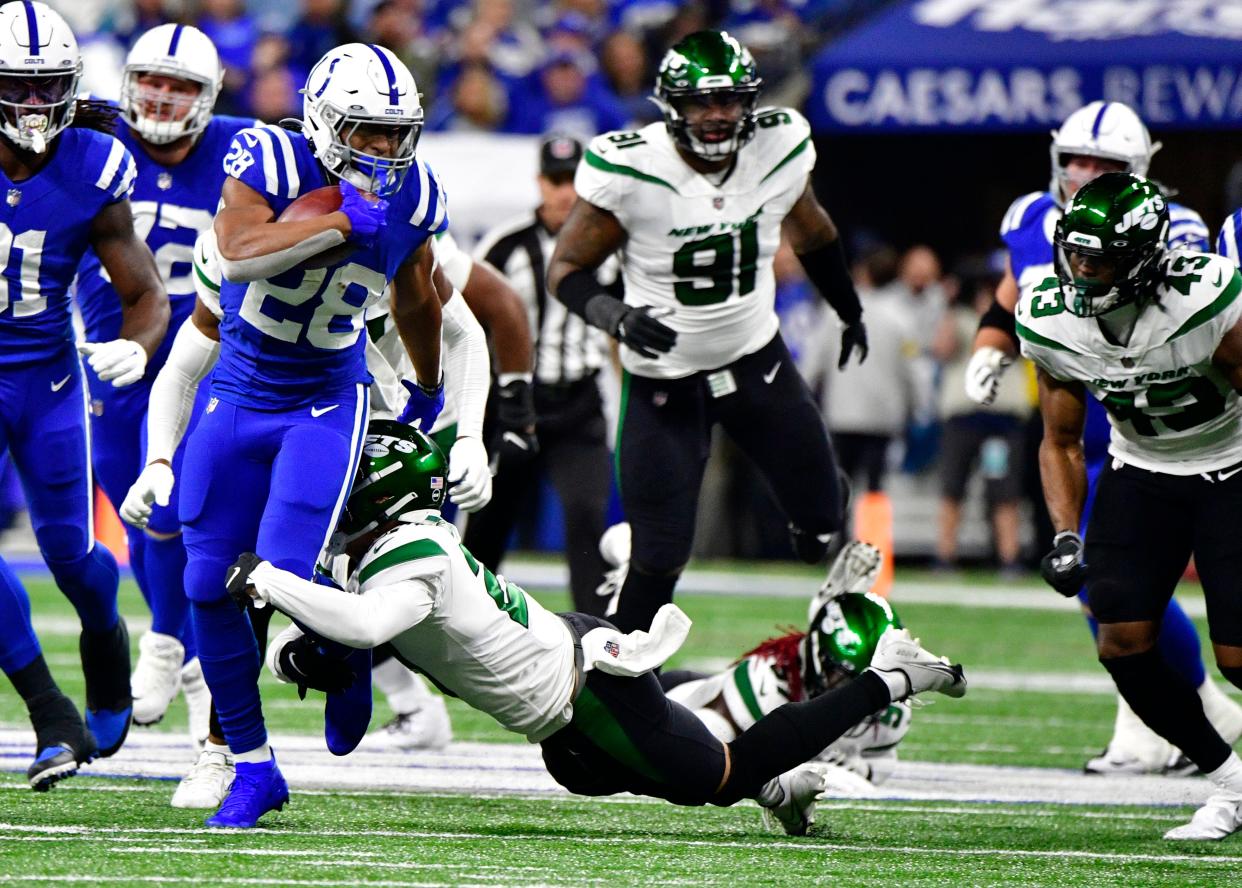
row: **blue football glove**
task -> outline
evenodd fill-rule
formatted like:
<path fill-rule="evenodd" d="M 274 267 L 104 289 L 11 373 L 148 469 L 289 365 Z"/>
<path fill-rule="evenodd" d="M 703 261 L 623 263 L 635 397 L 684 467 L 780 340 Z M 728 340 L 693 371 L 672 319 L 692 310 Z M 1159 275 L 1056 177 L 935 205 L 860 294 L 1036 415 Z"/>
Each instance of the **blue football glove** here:
<path fill-rule="evenodd" d="M 429 434 L 436 419 L 443 409 L 445 402 L 444 388 L 442 379 L 434 389 L 430 390 L 417 383 L 402 378 L 401 383 L 409 392 L 410 396 L 405 407 L 396 420 L 401 423 L 414 426 L 424 432 Z"/>
<path fill-rule="evenodd" d="M 346 180 L 341 179 L 339 185 L 342 200 L 339 210 L 345 214 L 350 221 L 351 231 L 346 240 L 364 247 L 369 247 L 385 224 L 388 207 L 388 201 L 380 199 L 373 202 L 367 199 L 356 187 Z"/>

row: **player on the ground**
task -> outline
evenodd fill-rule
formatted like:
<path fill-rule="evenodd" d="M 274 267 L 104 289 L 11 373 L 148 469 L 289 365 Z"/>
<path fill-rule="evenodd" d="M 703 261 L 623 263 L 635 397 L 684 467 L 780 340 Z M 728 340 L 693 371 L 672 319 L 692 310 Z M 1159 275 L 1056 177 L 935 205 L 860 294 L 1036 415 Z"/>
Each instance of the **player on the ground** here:
<path fill-rule="evenodd" d="M 306 79 L 301 133 L 269 125 L 241 131 L 223 161 L 227 178 L 214 228 L 225 279 L 220 290 L 221 320 L 200 303 L 180 330 L 164 369 L 155 383 L 148 419 L 148 464 L 122 505 L 131 520 L 145 521 L 152 501 L 166 501 L 174 477 L 170 465 L 199 381 L 214 366 L 209 402 L 185 450 L 180 510 L 188 558 L 186 582 L 199 656 L 237 772 L 228 796 L 207 826 L 252 828 L 261 815 L 288 802 L 288 790 L 267 742 L 258 688 L 259 653 L 250 619 L 235 609 L 224 590 L 225 572 L 238 552 L 258 547 L 284 568 L 309 579 L 349 492 L 368 416 L 364 313 L 391 286 L 392 316 L 411 356 L 416 384 L 428 401 L 424 421 L 431 422 L 443 394 L 440 363 L 441 301 L 452 294 L 436 267 L 429 239 L 448 224 L 444 194 L 432 171 L 414 156 L 423 117 L 416 84 L 406 67 L 386 48 L 348 43 L 328 52 Z M 353 748 L 370 715 L 369 652 L 359 652 L 367 679 L 328 697 L 324 720 L 329 749 Z M 300 194 L 336 182 L 340 193 L 339 210 L 273 225 Z"/>
<path fill-rule="evenodd" d="M 688 36 L 669 51 L 661 64 L 655 95 L 665 120 L 635 132 L 608 133 L 593 140 L 574 180 L 579 197 L 561 231 L 548 274 L 549 287 L 571 311 L 620 340 L 624 377 L 617 461 L 622 504 L 633 529 L 633 560 L 615 617 L 625 630 L 644 627 L 671 595 L 691 552 L 697 503 L 712 427 L 719 422 L 763 472 L 788 518 L 795 552 L 811 564 L 823 559 L 844 518 L 842 490 L 822 416 L 779 335 L 772 261 L 782 236 L 789 239 L 813 283 L 844 320 L 840 364 L 867 353 L 862 313 L 835 225 L 816 198 L 809 178 L 816 158 L 808 123 L 792 108 L 756 108 L 761 79 L 749 52 L 725 32 L 703 31 Z M 622 248 L 625 303 L 606 291 L 593 274 L 604 260 Z"/>
<path fill-rule="evenodd" d="M 116 136 L 134 157 L 137 172 L 131 197 L 135 226 L 153 254 L 170 299 L 170 329 L 175 331 L 190 314 L 195 300 L 191 252 L 197 235 L 211 225 L 225 177 L 221 161 L 235 133 L 256 123 L 253 119 L 212 115 L 224 73 L 211 39 L 190 25 L 163 24 L 143 34 L 130 50 L 122 73 L 121 126 Z M 139 641 L 139 656 L 131 680 L 134 724 L 145 725 L 158 722 L 179 690 L 185 689 L 192 741 L 200 747 L 207 735 L 210 700 L 189 629 L 183 577 L 186 560 L 174 492 L 168 505 L 155 507 L 144 531 L 127 534 L 131 569 L 152 613 L 152 627 Z M 94 467 L 103 490 L 118 507 L 145 464 L 143 434 L 151 386 L 170 349 L 173 337 L 167 335 L 136 384 L 118 390 L 89 372 Z M 122 319 L 116 294 L 93 251 L 80 263 L 75 293 L 88 341 L 115 339 Z M 191 426 L 205 403 L 205 396 L 196 406 Z M 174 460 L 174 473 L 180 469 L 180 449 Z"/>
<path fill-rule="evenodd" d="M 883 634 L 870 666 L 858 678 L 809 701 L 786 703 L 726 744 L 715 737 L 689 710 L 667 698 L 653 673 L 683 642 L 690 622 L 675 605 L 665 604 L 648 630 L 624 634 L 602 619 L 578 613 L 553 615 L 517 586 L 480 565 L 460 542 L 455 528 L 439 516 L 446 466 L 442 453 L 425 435 L 394 422 L 373 422 L 337 537 L 344 558 L 334 559 L 336 588 L 302 578 L 252 554 L 242 555 L 230 570 L 229 590 L 241 604 L 251 596 L 278 608 L 314 632 L 357 648 L 391 642 L 398 656 L 447 691 L 498 720 L 504 727 L 542 745 L 547 770 L 566 789 L 589 796 L 631 791 L 683 804 L 727 804 L 753 797 L 792 834 L 805 833 L 823 785 L 822 766 L 806 763 L 859 721 L 912 694 L 933 689 L 958 697 L 967 689 L 961 669 L 926 652 L 902 629 Z M 295 625 L 272 642 L 266 661 L 279 678 L 288 659 L 315 656 Z"/>
<path fill-rule="evenodd" d="M 1072 113 L 1053 135 L 1051 146 L 1051 178 L 1048 190 L 1024 195 L 1013 202 L 1000 227 L 1008 256 L 1008 268 L 997 289 L 996 300 L 981 322 L 967 376 L 967 395 L 983 404 L 995 397 L 1000 378 L 1020 348 L 1012 320 L 1020 285 L 1027 286 L 1050 275 L 1053 258 L 1053 233 L 1063 207 L 1084 184 L 1106 171 L 1126 171 L 1145 176 L 1160 143 L 1153 143 L 1145 125 L 1135 112 L 1123 103 L 1095 101 Z M 1225 696 L 1204 670 L 1196 628 L 1175 600 L 1171 600 L 1161 625 L 1160 650 L 1198 690 L 1210 717 L 1218 730 L 1232 742 L 1242 735 L 1242 708 Z M 1119 696 L 1114 731 L 1104 751 L 1084 764 L 1087 773 L 1145 773 L 1180 769 L 1186 764 L 1177 751 L 1143 724 Z M 1082 534 L 1090 517 L 1095 488 L 1108 456 L 1108 423 L 1103 407 L 1089 402 L 1084 441 L 1088 475 L 1088 491 L 1083 514 Z M 1207 229 L 1197 212 L 1171 201 L 1168 247 L 1209 250 Z M 1079 597 L 1093 635 L 1097 630 L 1083 590 Z"/>
<path fill-rule="evenodd" d="M 1220 789 L 1189 823 L 1166 833 L 1169 839 L 1219 839 L 1242 827 L 1242 762 L 1208 720 L 1192 684 L 1172 667 L 1157 646 L 1160 621 L 1190 556 L 1194 556 L 1204 591 L 1217 666 L 1229 681 L 1242 687 L 1242 537 L 1237 528 L 1242 465 L 1242 276 L 1227 259 L 1211 254 L 1165 248 L 1169 219 L 1166 199 L 1152 182 L 1129 173 L 1111 172 L 1081 187 L 1057 224 L 1055 275 L 1025 285 L 1014 319 L 1024 352 L 1039 368 L 1040 403 L 1045 432 L 1039 459 L 1048 509 L 1057 532 L 1054 548 L 1040 564 L 1045 579 L 1065 596 L 1077 595 L 1085 580 L 1089 606 L 1099 624 L 1098 655 L 1134 712 L 1151 728 L 1188 756 Z M 1107 408 L 1111 425 L 1110 460 L 1100 479 L 1085 544 L 1078 533 L 1087 486 L 1082 439 L 1088 393 Z"/>
<path fill-rule="evenodd" d="M 167 329 L 168 301 L 151 255 L 135 232 L 128 196 L 135 176 L 134 158 L 109 132 L 115 121 L 109 109 L 94 105 L 78 107 L 76 96 L 82 65 L 75 37 L 61 16 L 42 3 L 23 0 L 0 5 L 0 178 L 5 192 L 0 212 L 0 430 L 0 453 L 9 450 L 20 473 L 40 551 L 56 582 L 75 607 L 82 624 L 80 647 L 86 690 L 86 722 L 53 681 L 31 626 L 29 600 L 17 577 L 0 560 L 0 665 L 29 709 L 38 749 L 27 776 L 34 789 L 46 789 L 97 755 L 112 755 L 124 741 L 130 722 L 129 655 L 127 629 L 117 610 L 118 571 L 114 558 L 93 536 L 93 485 L 84 380 L 72 330 L 69 285 L 85 250 L 93 248 L 111 277 L 120 306 L 120 322 L 107 339 L 79 346 L 99 378 L 117 388 L 138 382 Z"/>

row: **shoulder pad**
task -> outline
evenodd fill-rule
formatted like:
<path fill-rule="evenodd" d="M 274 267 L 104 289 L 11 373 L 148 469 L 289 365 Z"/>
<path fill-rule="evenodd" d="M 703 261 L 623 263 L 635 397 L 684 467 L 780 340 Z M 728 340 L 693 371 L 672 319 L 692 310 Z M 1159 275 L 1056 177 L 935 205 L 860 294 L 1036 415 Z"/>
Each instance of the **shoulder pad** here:
<path fill-rule="evenodd" d="M 110 135 L 90 130 L 70 128 L 64 134 L 73 133 L 81 139 L 78 158 L 85 177 L 89 177 L 96 188 L 108 194 L 110 202 L 126 198 L 131 191 L 137 174 L 135 161 L 131 153 L 120 140 Z"/>
<path fill-rule="evenodd" d="M 745 147 L 743 151 L 759 151 L 770 164 L 761 181 L 770 178 L 779 171 L 789 169 L 800 179 L 809 174 L 815 163 L 816 154 L 808 121 L 795 109 L 783 107 L 765 107 L 756 111 L 756 133 L 753 145 Z"/>
<path fill-rule="evenodd" d="M 1040 349 L 1078 354 L 1078 349 L 1072 345 L 1072 329 L 1065 329 L 1066 320 L 1077 320 L 1065 307 L 1059 281 L 1049 266 L 1049 274 L 1021 288 L 1015 316 L 1015 324 L 1023 354 L 1029 356 Z"/>
<path fill-rule="evenodd" d="M 401 186 L 399 197 L 403 206 L 410 208 L 409 224 L 419 229 L 435 234 L 445 231 L 448 227 L 447 194 L 440 180 L 430 166 L 420 159 L 416 158 L 413 166 L 408 172 Z"/>
<path fill-rule="evenodd" d="M 1216 240 L 1216 253 L 1229 259 L 1236 265 L 1242 264 L 1239 247 L 1242 240 L 1242 209 L 1238 209 L 1226 219 Z"/>
<path fill-rule="evenodd" d="M 304 141 L 304 137 L 277 126 L 265 124 L 242 129 L 236 133 L 223 160 L 224 173 L 245 183 L 259 193 L 294 200 L 300 193 L 301 184 L 294 144 L 295 138 Z"/>
<path fill-rule="evenodd" d="M 357 569 L 359 587 L 365 589 L 370 583 L 385 584 L 404 579 L 436 575 L 446 569 L 448 556 L 447 541 L 439 538 L 433 526 L 424 524 L 405 524 L 378 539 L 363 557 Z"/>
<path fill-rule="evenodd" d="M 1169 229 L 1167 241 L 1168 248 L 1173 249 L 1181 248 L 1198 251 L 1209 251 L 1211 247 L 1210 233 L 1201 216 L 1195 210 L 1177 203 L 1169 202 Z"/>
<path fill-rule="evenodd" d="M 1018 198 L 1011 203 L 1002 220 L 1000 231 L 1002 239 L 1011 232 L 1020 230 L 1036 218 L 1042 220 L 1043 216 L 1054 202 L 1050 193 L 1045 192 L 1032 192 Z"/>

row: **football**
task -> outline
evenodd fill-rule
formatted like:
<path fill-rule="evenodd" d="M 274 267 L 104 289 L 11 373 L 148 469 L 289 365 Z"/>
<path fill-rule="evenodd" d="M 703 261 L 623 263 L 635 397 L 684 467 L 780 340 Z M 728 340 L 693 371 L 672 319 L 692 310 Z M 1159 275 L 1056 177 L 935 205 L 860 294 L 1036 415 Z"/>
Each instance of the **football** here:
<path fill-rule="evenodd" d="M 315 218 L 337 211 L 340 207 L 342 200 L 339 186 L 334 184 L 318 188 L 301 195 L 285 208 L 278 218 L 277 222 L 292 222 Z M 301 267 L 311 269 L 330 267 L 346 261 L 356 249 L 355 245 L 347 243 L 333 247 L 314 256 L 302 263 Z"/>

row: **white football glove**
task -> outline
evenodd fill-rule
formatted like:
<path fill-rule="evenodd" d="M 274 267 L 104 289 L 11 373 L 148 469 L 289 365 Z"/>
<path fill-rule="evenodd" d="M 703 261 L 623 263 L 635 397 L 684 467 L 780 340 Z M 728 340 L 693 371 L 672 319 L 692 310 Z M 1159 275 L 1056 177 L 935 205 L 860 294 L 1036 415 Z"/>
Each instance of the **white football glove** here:
<path fill-rule="evenodd" d="M 119 515 L 126 523 L 139 528 L 146 528 L 152 511 L 152 502 L 161 506 L 168 506 L 175 479 L 171 467 L 162 462 L 155 462 L 146 466 L 129 490 L 119 510 Z"/>
<path fill-rule="evenodd" d="M 971 400 L 983 406 L 990 405 L 997 396 L 1001 379 L 1005 371 L 1013 362 L 1014 358 L 1001 350 L 990 346 L 984 346 L 973 352 L 965 372 L 965 392 Z"/>
<path fill-rule="evenodd" d="M 454 442 L 449 454 L 449 473 L 447 479 L 450 497 L 455 504 L 466 513 L 473 513 L 487 505 L 492 495 L 492 476 L 487 452 L 481 441 L 475 438 L 463 437 Z"/>
<path fill-rule="evenodd" d="M 117 339 L 108 342 L 96 343 L 90 342 L 79 344 L 78 349 L 81 354 L 87 357 L 90 366 L 102 381 L 111 381 L 112 387 L 121 387 L 133 384 L 143 377 L 147 362 L 147 354 L 139 344 L 131 340 Z"/>

